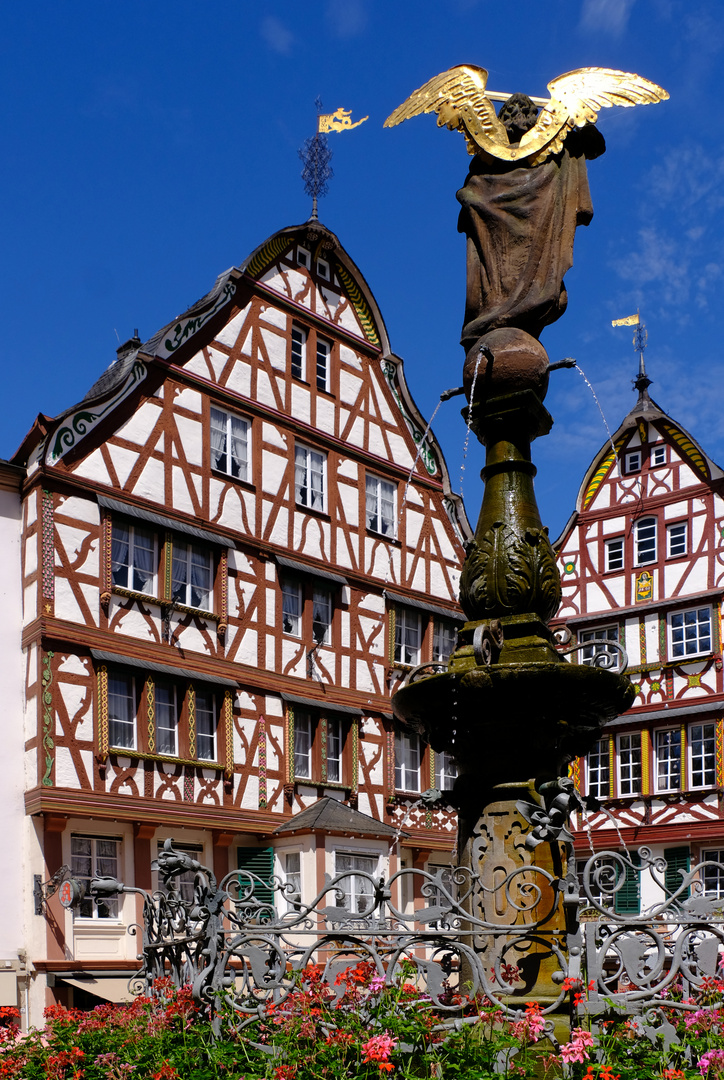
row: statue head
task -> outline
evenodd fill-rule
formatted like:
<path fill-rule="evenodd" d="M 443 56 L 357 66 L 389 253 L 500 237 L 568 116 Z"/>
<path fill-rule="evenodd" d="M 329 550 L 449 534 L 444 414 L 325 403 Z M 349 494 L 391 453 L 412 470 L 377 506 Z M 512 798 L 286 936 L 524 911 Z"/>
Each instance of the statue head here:
<path fill-rule="evenodd" d="M 505 101 L 499 110 L 498 117 L 506 129 L 510 145 L 518 143 L 524 134 L 534 126 L 538 113 L 538 108 L 528 96 L 517 92 Z"/>

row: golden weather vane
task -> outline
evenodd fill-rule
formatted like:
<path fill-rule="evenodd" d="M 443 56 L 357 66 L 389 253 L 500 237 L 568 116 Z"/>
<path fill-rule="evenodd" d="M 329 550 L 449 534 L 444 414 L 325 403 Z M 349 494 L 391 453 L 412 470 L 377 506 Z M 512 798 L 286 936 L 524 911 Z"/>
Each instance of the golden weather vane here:
<path fill-rule="evenodd" d="M 638 75 L 607 68 L 582 68 L 557 77 L 548 84 L 550 99 L 532 98 L 522 95 L 507 96 L 486 89 L 488 73 L 484 68 L 472 65 L 458 65 L 434 77 L 408 97 L 386 120 L 384 126 L 391 127 L 422 113 L 437 112 L 439 125 L 463 132 L 471 157 L 482 151 L 502 160 L 510 162 L 526 159 L 526 164 L 537 165 L 560 151 L 567 136 L 574 129 L 595 123 L 601 107 L 619 106 L 628 107 L 667 100 L 670 94 L 656 84 Z M 507 104 L 497 116 L 492 101 L 513 102 L 512 108 L 533 109 L 537 116 L 533 124 L 525 118 L 518 131 L 519 139 L 511 138 L 510 116 L 502 117 Z"/>
<path fill-rule="evenodd" d="M 366 121 L 370 117 L 366 116 L 353 124 L 351 120 L 351 110 L 346 110 L 341 107 L 331 114 L 318 115 L 318 133 L 323 133 L 335 131 L 339 132 L 353 129 Z"/>

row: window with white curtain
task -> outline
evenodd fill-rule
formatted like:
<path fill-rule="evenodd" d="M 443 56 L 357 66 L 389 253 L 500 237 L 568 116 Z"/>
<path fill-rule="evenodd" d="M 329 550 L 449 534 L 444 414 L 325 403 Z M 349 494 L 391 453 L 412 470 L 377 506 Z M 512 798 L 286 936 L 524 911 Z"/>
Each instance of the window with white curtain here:
<path fill-rule="evenodd" d="M 111 563 L 112 584 L 115 586 L 150 595 L 156 595 L 156 570 L 157 566 L 156 537 L 153 531 L 137 525 L 114 520 L 112 526 Z"/>
<path fill-rule="evenodd" d="M 116 672 L 108 672 L 108 705 L 109 743 L 111 747 L 134 749 L 136 745 L 136 681 L 133 675 Z"/>
<path fill-rule="evenodd" d="M 178 747 L 178 714 L 176 685 L 172 682 L 161 679 L 156 679 L 154 688 L 156 741 L 156 749 L 158 753 L 176 756 Z"/>
<path fill-rule="evenodd" d="M 300 444 L 295 444 L 295 498 L 296 504 L 323 512 L 326 508 L 326 455 Z"/>
<path fill-rule="evenodd" d="M 196 736 L 197 758 L 204 760 L 216 761 L 216 730 L 217 726 L 216 705 L 216 697 L 211 689 L 197 689 L 195 696 L 196 728 Z"/>
<path fill-rule="evenodd" d="M 76 917 L 98 919 L 118 919 L 119 903 L 117 898 L 103 898 L 96 903 L 87 893 L 87 889 L 93 877 L 107 876 L 118 880 L 120 870 L 119 863 L 120 840 L 113 838 L 71 835 L 71 876 L 86 885 L 86 889 L 86 894 L 74 912 Z"/>
<path fill-rule="evenodd" d="M 395 736 L 395 786 L 398 790 L 416 793 L 421 791 L 420 782 L 421 747 L 419 735 L 412 732 L 396 731 Z"/>
<path fill-rule="evenodd" d="M 395 614 L 394 662 L 409 665 L 416 665 L 420 663 L 420 654 L 422 633 L 420 616 L 419 612 L 403 606 L 396 606 Z"/>
<path fill-rule="evenodd" d="M 335 875 L 344 875 L 337 885 L 343 896 L 337 900 L 337 906 L 360 915 L 370 911 L 373 903 L 374 886 L 366 875 L 377 875 L 379 857 L 338 851 L 335 854 Z"/>
<path fill-rule="evenodd" d="M 236 415 L 211 407 L 210 415 L 211 468 L 244 481 L 249 481 L 249 422 Z"/>
<path fill-rule="evenodd" d="M 172 599 L 183 605 L 210 611 L 212 604 L 212 583 L 213 557 L 208 548 L 198 544 L 174 539 L 172 565 Z"/>
<path fill-rule="evenodd" d="M 368 529 L 384 536 L 393 537 L 395 533 L 395 499 L 396 487 L 391 483 L 373 475 L 366 474 L 366 524 Z"/>

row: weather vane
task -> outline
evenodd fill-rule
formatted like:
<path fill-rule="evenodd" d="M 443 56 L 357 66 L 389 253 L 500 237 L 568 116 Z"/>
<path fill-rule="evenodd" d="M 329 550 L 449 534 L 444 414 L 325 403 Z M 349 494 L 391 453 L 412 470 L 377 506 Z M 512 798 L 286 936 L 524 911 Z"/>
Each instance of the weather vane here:
<path fill-rule="evenodd" d="M 304 182 L 305 192 L 313 199 L 312 220 L 318 220 L 318 199 L 328 193 L 328 182 L 334 175 L 330 163 L 333 156 L 325 133 L 351 130 L 367 120 L 367 116 L 353 124 L 350 111 L 340 107 L 332 114 L 321 114 L 322 102 L 319 96 L 315 102 L 317 109 L 317 131 L 313 137 L 307 138 L 298 153 L 304 165 L 301 176 Z"/>
<path fill-rule="evenodd" d="M 640 391 L 645 389 L 652 383 L 645 371 L 644 356 L 644 351 L 647 345 L 647 331 L 645 325 L 641 322 L 639 311 L 634 315 L 612 321 L 612 327 L 627 326 L 634 326 L 633 345 L 635 351 L 639 353 L 639 371 L 638 376 L 634 383 L 635 388 Z"/>

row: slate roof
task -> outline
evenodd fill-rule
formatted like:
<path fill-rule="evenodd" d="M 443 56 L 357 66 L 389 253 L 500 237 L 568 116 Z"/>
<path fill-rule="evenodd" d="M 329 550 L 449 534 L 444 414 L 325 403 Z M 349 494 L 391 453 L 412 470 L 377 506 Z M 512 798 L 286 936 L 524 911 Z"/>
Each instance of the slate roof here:
<path fill-rule="evenodd" d="M 355 836 L 363 836 L 390 839 L 397 835 L 397 830 L 391 826 L 362 813 L 331 797 L 323 797 L 306 809 L 300 812 L 275 830 L 275 835 L 285 835 L 303 832 L 323 831 L 330 833 L 339 833 Z"/>

